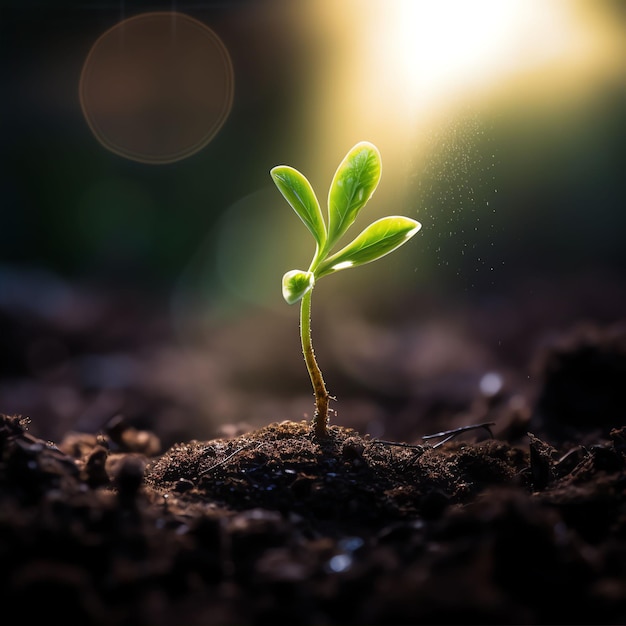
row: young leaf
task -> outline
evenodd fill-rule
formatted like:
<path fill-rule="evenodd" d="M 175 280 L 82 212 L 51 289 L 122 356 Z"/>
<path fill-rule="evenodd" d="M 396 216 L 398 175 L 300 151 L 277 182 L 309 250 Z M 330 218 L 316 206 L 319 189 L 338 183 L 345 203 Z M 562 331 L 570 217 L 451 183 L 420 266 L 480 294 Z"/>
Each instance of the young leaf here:
<path fill-rule="evenodd" d="M 378 149 L 372 144 L 368 142 L 360 142 L 350 150 L 336 171 L 330 188 L 328 202 L 328 215 L 329 221 L 328 242 L 329 248 L 336 242 L 355 220 L 357 215 L 373 194 L 378 184 L 381 174 L 381 159 Z"/>
<path fill-rule="evenodd" d="M 313 288 L 315 281 L 314 275 L 312 272 L 300 270 L 291 270 L 284 274 L 282 281 L 282 291 L 283 297 L 288 304 L 293 304 L 299 301 L 309 290 Z"/>
<path fill-rule="evenodd" d="M 401 246 L 420 230 L 421 224 L 414 220 L 401 216 L 389 216 L 379 219 L 370 225 L 348 245 L 327 259 L 321 264 L 316 272 L 317 278 L 336 271 L 365 264 L 384 256 Z"/>
<path fill-rule="evenodd" d="M 319 247 L 322 248 L 327 238 L 326 228 L 319 203 L 309 181 L 297 170 L 288 166 L 275 166 L 270 172 L 271 176 L 279 190 L 313 235 Z"/>

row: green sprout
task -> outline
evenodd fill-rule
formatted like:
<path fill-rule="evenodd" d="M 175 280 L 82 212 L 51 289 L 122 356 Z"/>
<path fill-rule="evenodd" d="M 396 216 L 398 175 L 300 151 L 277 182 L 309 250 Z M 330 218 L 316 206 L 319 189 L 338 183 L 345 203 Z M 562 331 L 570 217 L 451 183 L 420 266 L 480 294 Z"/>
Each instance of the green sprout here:
<path fill-rule="evenodd" d="M 317 437 L 326 437 L 330 396 L 314 354 L 311 335 L 311 299 L 313 287 L 320 278 L 341 270 L 362 265 L 381 258 L 399 247 L 419 231 L 421 224 L 413 219 L 401 216 L 389 216 L 376 220 L 366 228 L 350 243 L 333 254 L 332 250 L 342 236 L 354 222 L 358 214 L 372 196 L 378 185 L 381 174 L 381 159 L 378 149 L 370 142 L 358 142 L 347 154 L 337 169 L 330 187 L 328 199 L 328 218 L 325 222 L 319 203 L 311 185 L 305 176 L 295 169 L 284 165 L 274 167 L 270 172 L 274 183 L 314 237 L 316 244 L 316 250 L 308 270 L 292 270 L 285 273 L 282 280 L 282 294 L 288 305 L 301 301 L 300 316 L 300 332 L 303 354 L 314 392 L 315 400 L 314 430 Z"/>

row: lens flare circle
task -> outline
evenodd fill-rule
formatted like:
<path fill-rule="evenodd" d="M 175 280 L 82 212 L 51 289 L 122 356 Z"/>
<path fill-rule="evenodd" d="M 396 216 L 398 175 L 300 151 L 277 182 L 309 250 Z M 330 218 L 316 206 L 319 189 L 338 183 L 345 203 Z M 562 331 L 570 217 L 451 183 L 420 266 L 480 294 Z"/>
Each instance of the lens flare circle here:
<path fill-rule="evenodd" d="M 214 31 L 194 18 L 178 12 L 152 12 L 131 17 L 115 25 L 100 36 L 93 45 L 83 65 L 79 87 L 81 108 L 91 130 L 99 142 L 110 151 L 131 160 L 154 164 L 174 162 L 191 156 L 206 146 L 221 129 L 231 111 L 234 93 L 234 72 L 228 51 Z"/>

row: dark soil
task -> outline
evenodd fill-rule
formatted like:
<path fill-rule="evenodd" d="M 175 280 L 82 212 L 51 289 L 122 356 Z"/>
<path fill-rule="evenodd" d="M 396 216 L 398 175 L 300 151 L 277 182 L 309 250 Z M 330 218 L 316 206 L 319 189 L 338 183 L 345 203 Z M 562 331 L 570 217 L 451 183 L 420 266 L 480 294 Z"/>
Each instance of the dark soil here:
<path fill-rule="evenodd" d="M 38 416 L 4 415 L 0 422 L 0 601 L 3 624 L 43 624 L 59 620 L 64 624 L 138 626 L 272 624 L 626 624 L 626 422 L 623 393 L 626 376 L 626 330 L 618 324 L 571 330 L 533 359 L 540 374 L 523 402 L 497 392 L 453 414 L 450 427 L 493 421 L 492 437 L 484 427 L 468 431 L 439 446 L 442 438 L 379 439 L 359 429 L 332 424 L 328 439 L 315 439 L 308 420 L 276 421 L 260 427 L 226 426 L 217 437 L 162 444 L 173 432 L 147 426 L 147 420 L 114 414 L 96 429 L 68 429 L 55 442 L 36 435 Z M 18 362 L 17 346 L 5 335 L 5 347 Z M 136 392 L 133 403 L 159 404 Z M 23 328 L 23 318 L 7 316 L 6 323 Z M 420 423 L 439 428 L 436 418 Z M 22 342 L 26 334 L 11 334 Z"/>

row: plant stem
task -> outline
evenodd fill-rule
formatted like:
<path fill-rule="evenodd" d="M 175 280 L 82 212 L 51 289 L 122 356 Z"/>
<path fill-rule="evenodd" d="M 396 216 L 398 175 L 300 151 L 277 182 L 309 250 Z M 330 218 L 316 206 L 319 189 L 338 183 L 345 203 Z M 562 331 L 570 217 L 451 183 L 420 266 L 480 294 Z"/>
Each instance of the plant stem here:
<path fill-rule="evenodd" d="M 315 397 L 315 414 L 313 422 L 316 436 L 323 438 L 328 436 L 327 424 L 328 422 L 328 410 L 330 397 L 325 385 L 321 371 L 316 361 L 312 344 L 311 331 L 311 302 L 312 290 L 309 290 L 302 298 L 301 302 L 300 317 L 300 332 L 301 336 L 302 350 L 313 388 Z"/>

